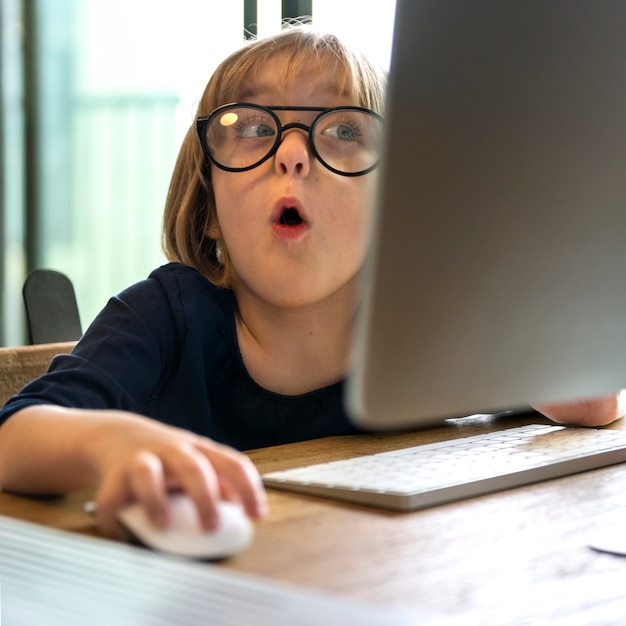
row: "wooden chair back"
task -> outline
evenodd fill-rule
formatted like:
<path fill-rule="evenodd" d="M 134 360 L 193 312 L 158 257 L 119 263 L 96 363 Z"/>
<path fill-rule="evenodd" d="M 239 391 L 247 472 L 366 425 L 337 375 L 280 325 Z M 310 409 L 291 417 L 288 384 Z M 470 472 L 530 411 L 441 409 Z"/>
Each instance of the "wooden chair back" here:
<path fill-rule="evenodd" d="M 46 372 L 52 358 L 57 354 L 70 353 L 76 343 L 75 341 L 66 342 L 42 344 L 14 347 L 0 347 L 0 407 L 12 396 L 18 392 L 30 381 Z"/>

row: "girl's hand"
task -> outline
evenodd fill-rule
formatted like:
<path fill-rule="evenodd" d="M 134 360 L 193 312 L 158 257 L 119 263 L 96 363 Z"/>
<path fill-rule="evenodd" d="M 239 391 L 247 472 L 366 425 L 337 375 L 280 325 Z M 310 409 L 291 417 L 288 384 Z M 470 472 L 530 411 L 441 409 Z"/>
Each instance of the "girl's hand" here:
<path fill-rule="evenodd" d="M 248 457 L 233 449 L 184 430 L 167 426 L 149 419 L 127 414 L 119 414 L 112 418 L 110 436 L 105 435 L 102 444 L 98 446 L 97 464 L 101 479 L 96 498 L 98 521 L 101 530 L 106 536 L 119 537 L 120 531 L 115 518 L 121 508 L 136 500 L 146 509 L 149 516 L 156 525 L 167 527 L 169 515 L 167 493 L 172 490 L 181 490 L 187 493 L 196 505 L 201 522 L 208 531 L 217 525 L 216 502 L 222 499 L 240 502 L 250 517 L 259 519 L 266 511 L 265 493 L 257 470 Z"/>
<path fill-rule="evenodd" d="M 533 405 L 535 409 L 557 423 L 582 426 L 602 426 L 610 423 L 624 416 L 626 405 L 626 389 L 613 395 L 565 403 Z"/>

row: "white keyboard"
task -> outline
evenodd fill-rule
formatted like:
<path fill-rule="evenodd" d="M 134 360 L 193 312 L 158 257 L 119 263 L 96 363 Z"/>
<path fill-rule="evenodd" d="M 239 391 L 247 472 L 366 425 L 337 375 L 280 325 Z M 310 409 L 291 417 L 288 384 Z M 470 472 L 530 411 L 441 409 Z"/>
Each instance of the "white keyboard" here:
<path fill-rule="evenodd" d="M 534 424 L 393 451 L 267 473 L 262 476 L 265 486 L 397 510 L 414 510 L 559 477 L 626 461 L 626 431 Z"/>

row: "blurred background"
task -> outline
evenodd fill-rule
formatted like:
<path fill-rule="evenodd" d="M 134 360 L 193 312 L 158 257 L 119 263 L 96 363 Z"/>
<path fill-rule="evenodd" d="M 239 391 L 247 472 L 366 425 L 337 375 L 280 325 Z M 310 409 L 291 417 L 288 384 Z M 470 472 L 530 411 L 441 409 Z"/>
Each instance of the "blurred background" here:
<path fill-rule="evenodd" d="M 170 175 L 182 137 L 193 120 L 196 102 L 217 63 L 250 36 L 265 36 L 278 31 L 284 18 L 310 15 L 316 27 L 333 31 L 353 42 L 386 69 L 389 64 L 395 0 L 0 0 L 0 346 L 26 343 L 21 288 L 28 271 L 39 267 L 67 273 L 74 285 L 84 329 L 112 295 L 144 277 L 165 260 L 160 248 L 161 216 Z"/>

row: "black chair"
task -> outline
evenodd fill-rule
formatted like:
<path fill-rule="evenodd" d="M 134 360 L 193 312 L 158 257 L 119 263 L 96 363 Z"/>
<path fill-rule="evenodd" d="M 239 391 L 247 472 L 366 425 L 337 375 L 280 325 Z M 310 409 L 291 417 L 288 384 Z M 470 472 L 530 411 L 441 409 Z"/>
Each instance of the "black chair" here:
<path fill-rule="evenodd" d="M 44 269 L 33 270 L 27 277 L 23 287 L 23 296 L 25 307 L 30 344 L 53 343 L 78 340 L 82 334 L 81 322 L 74 289 L 70 279 L 62 273 L 57 271 Z"/>

